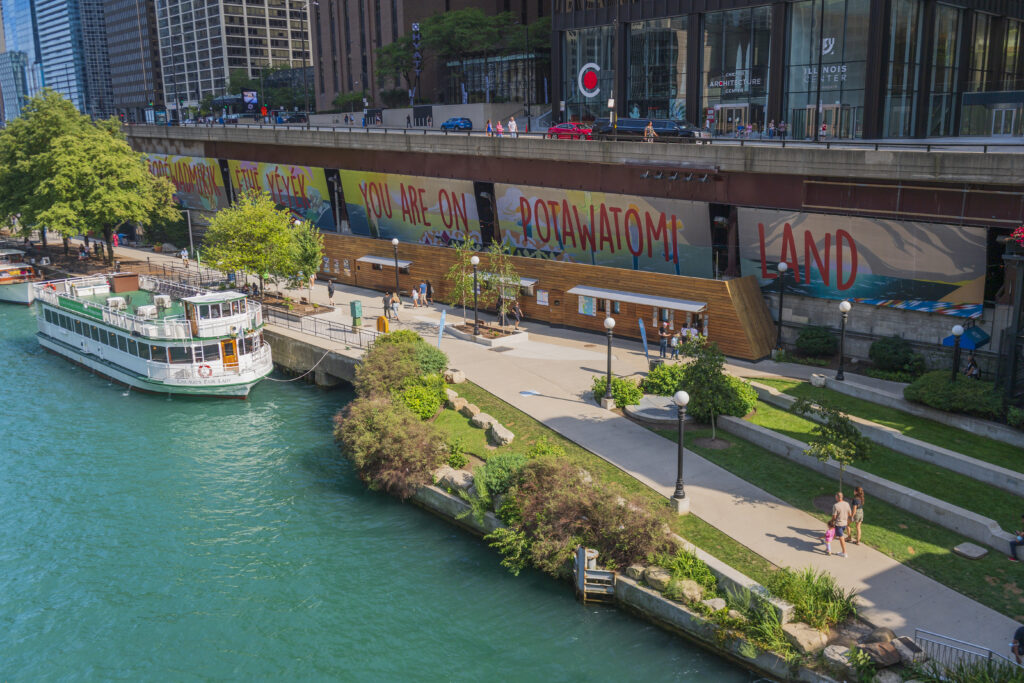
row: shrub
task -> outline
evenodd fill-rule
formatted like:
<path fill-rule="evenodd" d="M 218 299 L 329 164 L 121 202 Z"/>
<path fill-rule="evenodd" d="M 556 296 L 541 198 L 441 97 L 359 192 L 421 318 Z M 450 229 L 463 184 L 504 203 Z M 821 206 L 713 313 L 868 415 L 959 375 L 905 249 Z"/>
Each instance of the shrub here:
<path fill-rule="evenodd" d="M 708 405 L 705 399 L 705 394 L 697 390 L 695 386 L 688 384 L 684 384 L 684 389 L 691 393 L 691 400 L 687 408 L 687 413 L 700 422 L 709 425 L 713 416 L 724 415 L 743 417 L 756 409 L 758 398 L 757 392 L 751 385 L 750 381 L 729 375 L 723 375 L 723 381 L 718 391 L 714 392 L 715 406 Z"/>
<path fill-rule="evenodd" d="M 645 393 L 663 396 L 670 396 L 680 389 L 684 381 L 686 370 L 686 365 L 678 364 L 662 364 L 654 367 L 642 382 L 641 387 Z"/>
<path fill-rule="evenodd" d="M 797 572 L 784 566 L 769 577 L 766 588 L 774 595 L 793 604 L 796 620 L 823 630 L 844 620 L 848 617 L 856 615 L 856 609 L 854 603 L 855 591 L 845 592 L 827 572 L 819 572 L 809 567 Z"/>
<path fill-rule="evenodd" d="M 679 549 L 675 554 L 661 553 L 650 558 L 653 563 L 666 569 L 671 573 L 673 579 L 678 580 L 686 579 L 695 581 L 704 589 L 705 597 L 712 597 L 717 591 L 717 580 L 706 564 L 693 553 L 684 549 Z"/>
<path fill-rule="evenodd" d="M 401 499 L 409 498 L 418 488 L 431 483 L 432 472 L 440 465 L 448 449 L 443 436 L 434 426 L 420 420 L 402 404 L 398 404 L 381 395 L 356 398 L 335 417 L 335 436 L 341 442 L 345 456 L 352 462 L 359 477 L 373 490 L 382 490 Z"/>
<path fill-rule="evenodd" d="M 869 349 L 869 356 L 872 362 L 879 371 L 893 373 L 894 377 L 871 373 L 868 375 L 879 378 L 910 382 L 926 370 L 924 357 L 920 354 L 914 352 L 909 342 L 899 337 L 894 336 L 876 340 Z"/>
<path fill-rule="evenodd" d="M 386 334 L 378 336 L 373 345 L 376 346 L 382 346 L 390 344 L 395 344 L 399 345 L 406 344 L 414 345 L 424 343 L 422 338 L 415 332 L 411 330 L 398 330 Z"/>
<path fill-rule="evenodd" d="M 828 328 L 819 326 L 807 326 L 801 329 L 795 344 L 797 351 L 803 355 L 813 357 L 827 357 L 836 354 L 838 343 L 836 337 Z"/>
<path fill-rule="evenodd" d="M 1019 429 L 1024 429 L 1024 408 L 1013 406 L 1009 406 L 1007 414 L 1007 421 L 1010 426 Z"/>
<path fill-rule="evenodd" d="M 1024 669 L 1008 661 L 991 659 L 985 660 L 968 660 L 962 659 L 948 665 L 936 660 L 932 660 L 911 665 L 909 672 L 915 680 L 925 683 L 944 683 L 948 681 L 968 681 L 972 683 L 1024 683 Z"/>
<path fill-rule="evenodd" d="M 447 464 L 454 469 L 461 469 L 467 465 L 470 459 L 462 452 L 449 453 Z"/>
<path fill-rule="evenodd" d="M 783 350 L 781 350 L 773 356 L 774 360 L 781 363 L 794 363 L 818 367 L 825 367 L 829 365 L 829 360 L 806 357 L 788 353 Z"/>
<path fill-rule="evenodd" d="M 413 384 L 402 391 L 399 396 L 406 407 L 422 420 L 427 420 L 434 416 L 441 407 L 442 402 L 435 391 L 421 384 Z"/>
<path fill-rule="evenodd" d="M 924 404 L 940 410 L 971 415 L 987 419 L 1000 419 L 1003 415 L 1001 396 L 992 383 L 962 378 L 954 383 L 949 370 L 939 370 L 926 373 L 905 388 L 904 397 L 908 400 Z"/>
<path fill-rule="evenodd" d="M 915 374 L 905 371 L 894 371 L 880 370 L 876 368 L 867 367 L 862 370 L 863 374 L 873 378 L 896 382 L 907 383 L 913 382 L 921 373 Z"/>
<path fill-rule="evenodd" d="M 527 452 L 527 458 L 552 457 L 564 457 L 566 453 L 565 449 L 559 444 L 549 440 L 547 436 L 542 436 Z"/>
<path fill-rule="evenodd" d="M 354 385 L 359 396 L 388 395 L 404 388 L 410 380 L 414 380 L 422 374 L 416 360 L 414 347 L 410 345 L 387 344 L 379 346 L 376 344 L 365 353 L 362 361 L 356 369 Z"/>
<path fill-rule="evenodd" d="M 406 346 L 413 350 L 412 356 L 420 369 L 420 374 L 428 374 L 443 373 L 448 364 L 448 358 L 442 351 L 424 341 L 418 334 L 410 330 L 399 330 L 379 336 L 375 341 L 370 351 L 389 346 Z"/>
<path fill-rule="evenodd" d="M 528 461 L 527 456 L 517 453 L 507 452 L 497 454 L 489 458 L 484 466 L 476 468 L 474 474 L 476 479 L 483 482 L 484 487 L 490 496 L 505 494 L 518 480 L 520 474 Z"/>
<path fill-rule="evenodd" d="M 617 407 L 623 407 L 629 405 L 638 405 L 643 396 L 643 392 L 637 382 L 629 379 L 612 377 L 612 395 Z M 593 382 L 593 390 L 595 401 L 599 401 L 604 397 L 606 389 L 606 376 L 595 376 Z"/>

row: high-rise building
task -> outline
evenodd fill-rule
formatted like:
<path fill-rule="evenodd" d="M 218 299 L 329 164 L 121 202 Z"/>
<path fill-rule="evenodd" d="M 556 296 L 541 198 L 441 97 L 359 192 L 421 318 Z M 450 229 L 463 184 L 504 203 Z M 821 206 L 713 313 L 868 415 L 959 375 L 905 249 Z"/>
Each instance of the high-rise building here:
<path fill-rule="evenodd" d="M 123 115 L 126 121 L 138 123 L 153 122 L 155 111 L 164 107 L 163 85 L 161 77 L 156 17 L 156 0 L 105 0 L 104 12 L 110 68 L 112 103 L 115 113 Z"/>
<path fill-rule="evenodd" d="M 263 69 L 276 66 L 301 67 L 309 63 L 307 8 L 310 0 L 211 0 L 201 3 L 190 0 L 157 0 L 156 7 L 163 86 L 169 111 L 174 112 L 180 107 L 196 106 L 206 94 L 223 95 L 231 71 L 240 70 L 255 78 Z"/>
<path fill-rule="evenodd" d="M 3 101 L 4 120 L 16 118 L 19 114 L 27 97 L 32 96 L 43 87 L 44 81 L 35 16 L 35 0 L 2 0 L 4 45 L 4 50 L 0 55 L 0 95 Z"/>
<path fill-rule="evenodd" d="M 97 118 L 111 116 L 109 63 L 107 56 L 102 0 L 34 0 L 36 23 L 45 84 L 68 98 L 82 112 Z"/>

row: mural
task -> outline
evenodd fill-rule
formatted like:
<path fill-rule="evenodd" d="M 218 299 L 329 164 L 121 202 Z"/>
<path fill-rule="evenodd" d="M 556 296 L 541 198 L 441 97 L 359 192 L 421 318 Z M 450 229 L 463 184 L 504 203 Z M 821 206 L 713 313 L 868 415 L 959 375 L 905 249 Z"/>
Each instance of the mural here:
<path fill-rule="evenodd" d="M 777 264 L 784 259 L 790 268 L 785 280 L 787 291 L 818 298 L 847 299 L 870 304 L 964 316 L 980 314 L 984 291 L 986 256 L 986 237 L 984 228 L 769 210 L 739 208 L 738 213 L 742 273 L 758 275 L 763 289 L 776 288 Z"/>
<path fill-rule="evenodd" d="M 561 189 L 495 184 L 499 236 L 519 255 L 647 271 L 709 278 L 713 276 L 712 247 L 708 207 L 706 203 Z"/>
<path fill-rule="evenodd" d="M 228 163 L 231 186 L 236 193 L 242 193 L 254 189 L 266 191 L 279 206 L 289 209 L 296 218 L 310 221 L 322 231 L 334 232 L 336 228 L 324 168 L 231 160 Z"/>
<path fill-rule="evenodd" d="M 228 199 L 222 174 L 216 159 L 200 157 L 167 155 L 163 154 L 147 154 L 148 170 L 155 176 L 168 178 L 176 188 L 175 199 L 183 208 L 212 212 L 228 207 Z"/>

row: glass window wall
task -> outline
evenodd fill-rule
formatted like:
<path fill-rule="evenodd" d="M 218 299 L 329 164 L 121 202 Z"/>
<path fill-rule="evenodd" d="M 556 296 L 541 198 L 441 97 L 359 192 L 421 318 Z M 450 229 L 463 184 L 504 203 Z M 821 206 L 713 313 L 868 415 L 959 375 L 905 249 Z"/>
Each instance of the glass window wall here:
<path fill-rule="evenodd" d="M 565 121 L 589 121 L 609 115 L 607 100 L 614 97 L 613 89 L 615 76 L 615 39 L 613 25 L 595 27 L 562 32 L 563 74 L 562 92 L 566 104 Z"/>
<path fill-rule="evenodd" d="M 992 16 L 976 13 L 974 19 L 974 27 L 971 46 L 971 62 L 968 74 L 968 92 L 980 92 L 986 90 L 991 79 L 991 72 L 989 68 L 989 53 L 991 46 Z"/>
<path fill-rule="evenodd" d="M 1021 22 L 1007 19 L 1004 43 L 1004 72 L 1002 82 L 1002 91 L 1015 91 L 1024 90 L 1024 27 Z"/>
<path fill-rule="evenodd" d="M 676 120 L 687 120 L 686 97 L 687 34 L 688 18 L 684 16 L 638 22 L 630 25 L 628 56 L 628 83 L 627 116 L 631 118 L 666 118 Z"/>
<path fill-rule="evenodd" d="M 800 139 L 814 138 L 816 127 L 818 136 L 825 138 L 858 138 L 863 136 L 864 86 L 866 69 L 870 0 L 804 0 L 792 4 L 789 25 L 789 44 L 787 52 L 787 87 L 784 108 L 785 136 Z"/>
<path fill-rule="evenodd" d="M 940 137 L 954 135 L 952 119 L 956 104 L 955 95 L 959 63 L 958 58 L 960 46 L 960 29 L 962 12 L 959 8 L 938 4 L 935 12 L 933 46 L 931 59 L 932 69 L 929 93 L 928 137 Z"/>
<path fill-rule="evenodd" d="M 917 92 L 919 88 L 921 54 L 921 20 L 924 4 L 919 0 L 892 0 L 891 8 L 888 65 L 888 71 L 886 83 L 883 125 L 883 136 L 888 137 L 908 137 L 914 135 Z"/>
<path fill-rule="evenodd" d="M 770 47 L 771 6 L 763 6 L 705 14 L 704 20 L 703 45 L 704 60 L 702 77 L 703 91 L 704 120 L 693 123 L 711 128 L 716 135 L 763 135 L 768 123 L 764 118 L 768 87 Z"/>

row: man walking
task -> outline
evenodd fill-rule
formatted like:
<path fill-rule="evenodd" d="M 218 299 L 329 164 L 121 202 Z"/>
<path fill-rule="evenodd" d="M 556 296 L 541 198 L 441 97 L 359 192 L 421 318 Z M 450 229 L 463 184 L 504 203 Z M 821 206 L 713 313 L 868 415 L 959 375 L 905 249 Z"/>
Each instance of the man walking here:
<path fill-rule="evenodd" d="M 189 267 L 189 254 L 187 248 L 183 248 L 180 255 L 183 265 L 186 269 Z"/>
<path fill-rule="evenodd" d="M 511 138 L 517 138 L 518 130 L 518 126 L 514 116 L 510 116 L 508 124 L 508 130 Z"/>
<path fill-rule="evenodd" d="M 659 338 L 660 358 L 666 358 L 669 340 L 671 336 L 671 332 L 668 326 L 668 322 L 664 321 L 658 330 Z"/>
<path fill-rule="evenodd" d="M 846 550 L 845 537 L 852 511 L 849 503 L 843 500 L 843 492 L 837 492 L 835 498 L 836 501 L 832 509 L 832 519 L 835 525 L 835 537 L 840 541 L 841 551 L 838 555 L 844 558 L 846 557 Z"/>
<path fill-rule="evenodd" d="M 335 293 L 334 279 L 328 280 L 328 285 L 327 287 L 329 304 L 333 304 L 333 297 Z"/>

